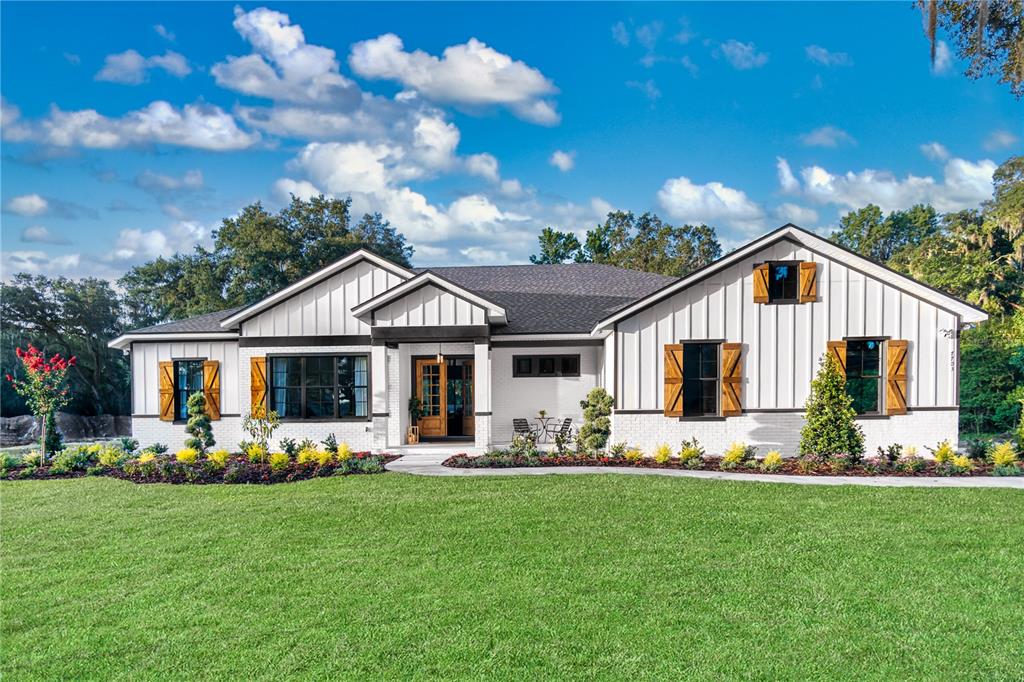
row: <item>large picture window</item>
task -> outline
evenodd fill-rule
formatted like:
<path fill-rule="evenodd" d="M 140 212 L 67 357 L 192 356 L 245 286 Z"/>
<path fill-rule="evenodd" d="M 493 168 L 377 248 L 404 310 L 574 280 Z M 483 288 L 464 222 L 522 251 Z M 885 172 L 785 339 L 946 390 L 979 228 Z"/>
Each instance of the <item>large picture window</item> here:
<path fill-rule="evenodd" d="M 269 396 L 270 408 L 286 419 L 324 419 L 365 418 L 368 413 L 368 359 L 366 355 L 319 356 L 269 357 Z"/>
<path fill-rule="evenodd" d="M 174 406 L 176 420 L 187 420 L 187 399 L 194 393 L 203 391 L 203 360 L 180 360 L 174 362 L 175 391 Z"/>
<path fill-rule="evenodd" d="M 683 343 L 683 417 L 715 416 L 719 415 L 720 376 L 719 343 Z"/>
<path fill-rule="evenodd" d="M 859 414 L 881 414 L 882 369 L 881 356 L 882 340 L 873 339 L 865 340 L 848 340 L 846 346 L 846 389 L 853 401 L 853 408 Z"/>
<path fill-rule="evenodd" d="M 784 262 L 773 262 L 769 264 L 769 276 L 768 301 L 774 303 L 796 303 L 798 299 L 799 277 L 799 261 L 786 261 Z"/>
<path fill-rule="evenodd" d="M 541 355 L 537 356 L 523 355 L 514 355 L 513 360 L 513 376 L 517 378 L 530 377 L 575 377 L 580 376 L 580 354 L 573 355 Z"/>

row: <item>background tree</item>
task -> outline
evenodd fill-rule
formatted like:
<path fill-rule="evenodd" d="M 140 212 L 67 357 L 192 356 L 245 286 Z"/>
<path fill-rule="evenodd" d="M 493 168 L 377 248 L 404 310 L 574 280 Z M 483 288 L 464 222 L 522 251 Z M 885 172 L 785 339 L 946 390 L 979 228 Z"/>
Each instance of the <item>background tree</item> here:
<path fill-rule="evenodd" d="M 877 205 L 870 204 L 865 207 L 848 213 L 840 218 L 840 229 L 831 236 L 832 240 L 875 261 L 892 265 L 893 261 L 902 262 L 906 251 L 921 244 L 924 239 L 938 231 L 938 215 L 934 208 L 928 205 L 916 205 L 906 210 L 894 211 L 885 216 Z"/>
<path fill-rule="evenodd" d="M 530 256 L 530 262 L 534 264 L 559 264 L 576 259 L 582 247 L 578 239 L 573 233 L 557 231 L 550 227 L 545 227 L 538 238 L 540 254 Z"/>

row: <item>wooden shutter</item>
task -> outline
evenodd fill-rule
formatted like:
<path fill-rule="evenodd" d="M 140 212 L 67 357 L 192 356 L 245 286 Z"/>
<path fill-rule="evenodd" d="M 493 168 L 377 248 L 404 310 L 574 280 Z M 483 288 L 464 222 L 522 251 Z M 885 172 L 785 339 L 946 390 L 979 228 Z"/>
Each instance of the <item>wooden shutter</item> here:
<path fill-rule="evenodd" d="M 768 295 L 769 287 L 769 264 L 763 264 L 755 266 L 754 270 L 753 303 L 769 303 Z"/>
<path fill-rule="evenodd" d="M 173 421 L 175 416 L 174 411 L 174 365 L 173 361 L 161 361 L 159 364 L 159 417 L 161 421 Z"/>
<path fill-rule="evenodd" d="M 841 374 L 845 381 L 846 371 L 846 341 L 827 341 L 827 352 L 837 360 Z"/>
<path fill-rule="evenodd" d="M 251 357 L 251 403 L 250 412 L 255 416 L 264 416 L 266 413 L 267 391 L 267 364 L 266 357 Z"/>
<path fill-rule="evenodd" d="M 683 371 L 682 367 L 683 357 L 683 348 L 681 344 L 665 344 L 664 349 L 664 373 L 663 377 L 664 391 L 664 417 L 681 417 L 683 413 Z"/>
<path fill-rule="evenodd" d="M 817 300 L 817 263 L 809 261 L 802 261 L 799 266 L 799 303 L 813 302 Z"/>
<path fill-rule="evenodd" d="M 722 416 L 739 416 L 742 412 L 742 364 L 741 360 L 742 344 L 738 343 L 722 343 L 721 348 L 721 387 L 722 395 L 721 412 Z"/>
<path fill-rule="evenodd" d="M 212 420 L 219 420 L 221 413 L 221 385 L 219 361 L 213 360 L 208 360 L 203 362 L 203 389 L 206 411 Z"/>
<path fill-rule="evenodd" d="M 890 415 L 906 414 L 907 410 L 906 399 L 908 352 L 908 340 L 888 340 L 887 345 L 886 391 L 886 413 Z"/>

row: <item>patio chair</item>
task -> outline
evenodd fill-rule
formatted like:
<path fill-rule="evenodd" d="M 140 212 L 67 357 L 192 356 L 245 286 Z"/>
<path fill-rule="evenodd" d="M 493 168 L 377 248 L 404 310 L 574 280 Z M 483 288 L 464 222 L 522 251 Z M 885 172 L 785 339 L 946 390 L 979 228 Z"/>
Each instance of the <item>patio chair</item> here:
<path fill-rule="evenodd" d="M 527 419 L 523 418 L 513 418 L 513 430 L 515 436 L 521 436 L 536 439 L 539 434 L 539 428 L 531 427 Z"/>
<path fill-rule="evenodd" d="M 549 441 L 553 442 L 555 437 L 560 436 L 567 439 L 571 434 L 571 428 L 572 418 L 565 418 L 560 426 L 556 423 L 547 429 L 546 433 Z"/>

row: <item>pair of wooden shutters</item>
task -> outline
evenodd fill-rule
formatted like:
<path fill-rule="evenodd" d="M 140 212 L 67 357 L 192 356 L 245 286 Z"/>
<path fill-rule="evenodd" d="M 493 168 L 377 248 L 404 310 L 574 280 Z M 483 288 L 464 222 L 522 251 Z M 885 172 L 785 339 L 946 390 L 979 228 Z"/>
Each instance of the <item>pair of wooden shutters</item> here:
<path fill-rule="evenodd" d="M 736 416 L 742 413 L 742 368 L 741 357 L 742 343 L 722 343 L 720 347 L 721 369 L 720 375 L 721 391 L 720 411 L 722 416 Z M 683 417 L 684 387 L 683 364 L 683 344 L 665 344 L 664 349 L 664 370 L 663 375 L 664 403 L 663 414 L 668 417 Z"/>
<path fill-rule="evenodd" d="M 215 360 L 204 360 L 203 365 L 203 392 L 207 414 L 214 420 L 219 420 L 221 416 L 221 391 L 220 362 Z M 175 417 L 175 390 L 174 361 L 160 361 L 159 366 L 159 416 L 162 421 L 173 421 Z"/>
<path fill-rule="evenodd" d="M 885 403 L 885 414 L 890 415 L 901 415 L 907 413 L 907 377 L 908 355 L 909 349 L 907 340 L 887 340 L 886 344 Z M 827 352 L 835 358 L 844 377 L 846 376 L 847 360 L 846 355 L 847 341 L 828 341 L 827 346 Z"/>
<path fill-rule="evenodd" d="M 817 300 L 817 263 L 810 261 L 799 262 L 798 297 L 798 303 L 813 302 Z M 769 303 L 770 263 L 766 263 L 755 266 L 754 274 L 753 302 L 758 303 Z"/>

